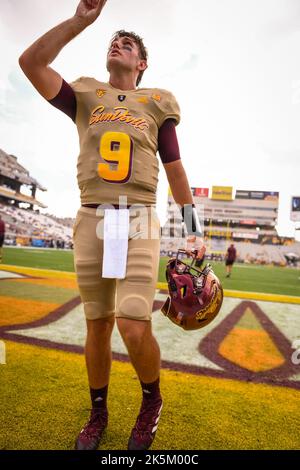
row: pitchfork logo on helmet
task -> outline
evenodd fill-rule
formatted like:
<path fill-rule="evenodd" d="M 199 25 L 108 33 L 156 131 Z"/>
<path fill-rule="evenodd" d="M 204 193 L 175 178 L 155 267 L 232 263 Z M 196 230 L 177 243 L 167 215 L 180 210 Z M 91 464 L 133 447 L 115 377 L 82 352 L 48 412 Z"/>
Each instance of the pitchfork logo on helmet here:
<path fill-rule="evenodd" d="M 202 271 L 194 267 L 196 259 L 196 251 L 192 252 L 193 258 L 190 265 L 179 259 L 179 255 L 186 252 L 183 250 L 178 250 L 177 257 L 169 260 L 166 269 L 166 276 L 168 284 L 169 296 L 161 310 L 172 322 L 186 330 L 194 330 L 199 329 L 209 324 L 216 316 L 220 310 L 223 300 L 223 290 L 220 282 L 218 278 L 214 273 L 211 266 L 208 263 Z"/>

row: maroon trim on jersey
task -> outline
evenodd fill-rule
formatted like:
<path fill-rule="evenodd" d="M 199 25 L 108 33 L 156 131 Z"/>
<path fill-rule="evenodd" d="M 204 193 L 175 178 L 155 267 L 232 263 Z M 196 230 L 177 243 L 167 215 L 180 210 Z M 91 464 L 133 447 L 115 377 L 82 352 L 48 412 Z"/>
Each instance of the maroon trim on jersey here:
<path fill-rule="evenodd" d="M 170 163 L 180 159 L 180 154 L 175 125 L 175 121 L 172 119 L 166 119 L 159 130 L 158 137 L 158 151 L 160 155 L 161 160 L 163 164 Z"/>
<path fill-rule="evenodd" d="M 175 121 L 172 119 L 167 119 L 162 125 L 158 133 L 158 151 L 163 164 L 170 163 L 180 159 L 180 154 L 175 125 Z M 63 79 L 62 85 L 60 90 L 56 97 L 47 101 L 52 105 L 66 114 L 75 122 L 76 118 L 77 106 L 76 97 L 74 91 L 70 85 Z"/>
<path fill-rule="evenodd" d="M 3 220 L 1 218 L 0 223 L 0 234 L 4 234 L 5 232 L 5 224 Z"/>
<path fill-rule="evenodd" d="M 60 90 L 56 97 L 47 101 L 52 105 L 63 112 L 71 118 L 75 123 L 77 108 L 76 96 L 71 86 L 63 79 L 62 85 Z"/>

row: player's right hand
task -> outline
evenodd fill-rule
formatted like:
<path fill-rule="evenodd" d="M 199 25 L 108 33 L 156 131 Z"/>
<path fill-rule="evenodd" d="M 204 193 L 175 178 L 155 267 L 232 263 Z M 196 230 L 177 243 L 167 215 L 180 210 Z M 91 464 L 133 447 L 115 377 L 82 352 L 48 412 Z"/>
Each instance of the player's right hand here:
<path fill-rule="evenodd" d="M 200 237 L 193 235 L 189 235 L 186 240 L 186 246 L 185 250 L 190 256 L 194 250 L 195 251 L 197 252 L 196 257 L 198 259 L 202 259 L 206 251 L 206 248 L 202 237 Z"/>
<path fill-rule="evenodd" d="M 77 8 L 75 15 L 77 17 L 84 22 L 87 26 L 91 24 L 97 19 L 106 3 L 107 0 L 80 0 L 80 2 Z"/>

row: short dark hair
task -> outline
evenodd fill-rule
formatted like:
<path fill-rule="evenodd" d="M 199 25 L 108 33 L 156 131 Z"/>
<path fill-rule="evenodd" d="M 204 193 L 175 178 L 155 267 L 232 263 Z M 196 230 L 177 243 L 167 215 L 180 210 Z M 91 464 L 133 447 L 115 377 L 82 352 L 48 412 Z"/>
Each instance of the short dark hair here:
<path fill-rule="evenodd" d="M 126 37 L 124 36 L 131 38 L 137 45 L 138 46 L 140 59 L 145 60 L 147 61 L 148 57 L 148 52 L 143 42 L 143 40 L 140 36 L 133 32 L 128 32 L 124 30 L 120 30 L 116 32 L 115 32 L 111 40 L 110 44 L 112 44 L 117 38 L 122 37 Z M 136 86 L 138 86 L 142 79 L 142 77 L 144 73 L 144 71 L 140 71 L 140 72 L 137 79 Z"/>

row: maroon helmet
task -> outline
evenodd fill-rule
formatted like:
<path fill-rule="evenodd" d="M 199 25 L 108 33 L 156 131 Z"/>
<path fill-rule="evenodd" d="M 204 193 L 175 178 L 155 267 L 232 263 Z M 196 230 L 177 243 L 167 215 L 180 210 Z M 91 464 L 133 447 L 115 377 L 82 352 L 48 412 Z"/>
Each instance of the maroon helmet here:
<path fill-rule="evenodd" d="M 220 310 L 223 300 L 223 290 L 220 282 L 208 263 L 202 271 L 194 267 L 197 251 L 192 252 L 193 258 L 190 265 L 182 261 L 179 257 L 180 253 L 186 253 L 185 250 L 178 250 L 177 257 L 169 260 L 166 269 L 166 276 L 168 284 L 169 296 L 161 309 L 163 314 L 169 318 L 172 322 L 186 330 L 194 330 L 202 328 L 211 322 L 216 316 Z"/>

